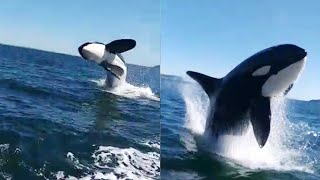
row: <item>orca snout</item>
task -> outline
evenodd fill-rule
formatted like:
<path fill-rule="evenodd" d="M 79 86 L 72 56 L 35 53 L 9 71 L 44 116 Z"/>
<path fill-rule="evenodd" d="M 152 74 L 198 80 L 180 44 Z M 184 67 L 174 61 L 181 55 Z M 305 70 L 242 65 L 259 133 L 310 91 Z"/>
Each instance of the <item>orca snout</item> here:
<path fill-rule="evenodd" d="M 80 46 L 79 45 L 78 51 L 81 56 L 85 59 L 87 59 L 83 56 L 85 56 L 83 52 L 83 48 L 91 43 L 87 42 L 85 43 Z"/>
<path fill-rule="evenodd" d="M 87 42 L 83 44 L 78 48 L 79 53 L 83 58 L 87 60 L 100 61 L 104 55 L 105 51 L 105 45 L 98 43 L 93 43 Z"/>
<path fill-rule="evenodd" d="M 295 55 L 296 55 L 298 60 L 300 60 L 304 59 L 307 55 L 307 54 L 306 50 L 298 46 L 293 47 L 294 51 L 293 49 Z"/>
<path fill-rule="evenodd" d="M 299 61 L 303 59 L 307 56 L 307 54 L 306 50 L 296 45 L 290 44 L 285 44 L 284 46 L 283 44 L 281 48 L 280 46 L 281 51 L 285 52 L 284 54 L 288 55 L 290 60 L 295 62 Z"/>

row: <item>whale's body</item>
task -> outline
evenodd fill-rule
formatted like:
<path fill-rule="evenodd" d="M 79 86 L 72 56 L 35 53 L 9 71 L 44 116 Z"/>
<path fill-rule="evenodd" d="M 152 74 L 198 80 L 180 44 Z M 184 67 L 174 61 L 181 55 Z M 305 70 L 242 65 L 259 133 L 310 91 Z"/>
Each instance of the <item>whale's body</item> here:
<path fill-rule="evenodd" d="M 207 129 L 217 136 L 224 134 L 240 135 L 248 127 L 250 120 L 252 125 L 255 137 L 260 147 L 263 147 L 267 141 L 270 131 L 271 116 L 270 103 L 271 98 L 282 94 L 286 95 L 292 87 L 294 82 L 302 70 L 305 64 L 307 54 L 305 50 L 297 46 L 289 44 L 283 44 L 263 50 L 255 54 L 244 61 L 237 66 L 224 77 L 219 79 L 210 77 L 196 72 L 188 71 L 187 74 L 199 83 L 210 98 L 210 103 L 209 114 L 207 122 Z"/>
<path fill-rule="evenodd" d="M 87 42 L 81 45 L 78 49 L 80 54 L 84 59 L 96 62 L 98 64 L 104 68 L 107 72 L 106 85 L 110 88 L 114 88 L 122 84 L 126 80 L 127 72 L 127 67 L 125 63 L 124 59 L 121 53 L 129 50 L 134 48 L 136 44 L 135 40 L 129 39 L 122 39 L 116 40 L 111 42 L 107 44 L 96 42 Z"/>

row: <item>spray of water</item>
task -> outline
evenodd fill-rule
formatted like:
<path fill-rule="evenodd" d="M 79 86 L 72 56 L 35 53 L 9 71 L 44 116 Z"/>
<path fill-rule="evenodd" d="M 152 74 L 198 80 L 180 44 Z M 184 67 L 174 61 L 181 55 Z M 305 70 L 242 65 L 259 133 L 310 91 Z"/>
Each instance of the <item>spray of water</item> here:
<path fill-rule="evenodd" d="M 190 85 L 186 85 L 181 87 L 181 92 L 185 102 L 186 108 L 186 112 L 185 127 L 189 129 L 195 134 L 202 135 L 205 131 L 206 120 L 208 108 L 209 106 L 209 100 L 204 93 L 203 94 L 200 88 L 201 87 Z"/>
<path fill-rule="evenodd" d="M 206 134 L 205 127 L 209 103 L 208 99 L 199 86 L 193 84 L 193 87 L 187 86 L 180 87 L 185 103 L 186 107 L 185 126 L 193 133 L 199 136 L 200 135 L 206 144 L 206 149 L 211 152 L 232 160 L 235 163 L 251 169 L 269 169 L 289 171 L 294 170 L 303 171 L 311 173 L 313 172 L 312 168 L 305 163 L 304 163 L 299 160 L 303 159 L 304 153 L 296 147 L 291 147 L 290 142 L 294 140 L 292 136 L 293 132 L 290 122 L 286 119 L 285 112 L 285 103 L 283 97 L 273 98 L 271 103 L 272 115 L 270 136 L 266 144 L 263 148 L 259 147 L 255 139 L 251 124 L 246 133 L 241 136 L 224 135 L 216 139 Z"/>
<path fill-rule="evenodd" d="M 141 98 L 148 99 L 156 101 L 160 101 L 160 98 L 155 95 L 152 91 L 150 87 L 147 86 L 143 87 L 138 87 L 130 84 L 126 82 L 115 88 L 109 89 L 105 89 L 104 91 L 115 95 L 133 99 L 137 99 Z M 95 83 L 99 86 L 101 87 L 105 87 L 105 80 L 104 78 L 102 79 L 94 80 L 90 80 Z"/>

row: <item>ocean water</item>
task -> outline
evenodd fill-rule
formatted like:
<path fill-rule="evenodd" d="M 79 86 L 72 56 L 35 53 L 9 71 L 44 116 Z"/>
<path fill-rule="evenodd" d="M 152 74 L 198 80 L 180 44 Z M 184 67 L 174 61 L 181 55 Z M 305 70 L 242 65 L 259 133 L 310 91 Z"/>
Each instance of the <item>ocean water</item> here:
<path fill-rule="evenodd" d="M 251 126 L 243 136 L 221 136 L 217 140 L 205 134 L 205 125 L 207 112 L 207 108 L 209 103 L 207 96 L 196 82 L 183 79 L 175 76 L 161 75 L 161 179 L 179 179 L 183 180 L 194 179 L 310 179 L 320 179 L 320 101 L 301 101 L 289 99 L 282 97 L 272 99 L 271 107 L 272 109 L 272 115 L 271 130 L 269 138 L 265 146 L 261 150 L 257 145 Z M 296 86 L 304 84 L 298 82 Z"/>
<path fill-rule="evenodd" d="M 151 179 L 159 179 L 160 173 L 160 103 L 159 66 L 149 68 L 135 65 L 128 65 L 128 73 L 127 84 L 113 90 L 108 90 L 103 86 L 106 74 L 101 66 L 83 60 L 79 57 L 60 54 L 4 45 L 0 45 L 0 179 Z"/>

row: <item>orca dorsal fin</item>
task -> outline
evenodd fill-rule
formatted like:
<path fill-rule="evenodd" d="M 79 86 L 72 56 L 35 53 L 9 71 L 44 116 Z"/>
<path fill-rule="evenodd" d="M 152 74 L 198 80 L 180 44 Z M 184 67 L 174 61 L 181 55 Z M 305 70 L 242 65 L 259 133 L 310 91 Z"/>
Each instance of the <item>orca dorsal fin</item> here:
<path fill-rule="evenodd" d="M 219 87 L 221 83 L 221 79 L 214 78 L 200 73 L 191 71 L 187 71 L 187 74 L 201 85 L 201 86 L 207 94 L 209 97 L 215 93 L 215 92 Z"/>
<path fill-rule="evenodd" d="M 106 50 L 111 53 L 115 54 L 120 53 L 122 53 L 129 50 L 133 49 L 136 45 L 136 41 L 132 39 L 118 39 L 120 40 L 116 40 L 109 43 L 105 45 L 105 50 Z"/>

